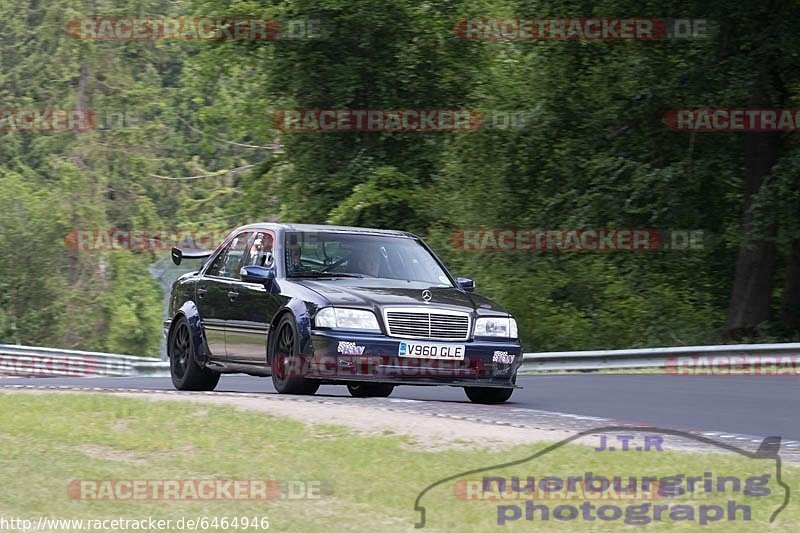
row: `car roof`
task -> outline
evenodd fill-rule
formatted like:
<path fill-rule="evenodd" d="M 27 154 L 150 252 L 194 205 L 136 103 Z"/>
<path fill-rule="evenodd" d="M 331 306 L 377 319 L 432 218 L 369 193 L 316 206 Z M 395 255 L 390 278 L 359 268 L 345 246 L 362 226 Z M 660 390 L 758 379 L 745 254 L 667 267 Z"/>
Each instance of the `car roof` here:
<path fill-rule="evenodd" d="M 416 238 L 416 235 L 405 231 L 358 227 L 330 225 L 300 224 L 290 223 L 276 223 L 260 222 L 249 224 L 236 229 L 238 230 L 251 229 L 263 229 L 275 231 L 323 232 L 340 233 L 357 233 L 388 236 L 412 238 Z"/>

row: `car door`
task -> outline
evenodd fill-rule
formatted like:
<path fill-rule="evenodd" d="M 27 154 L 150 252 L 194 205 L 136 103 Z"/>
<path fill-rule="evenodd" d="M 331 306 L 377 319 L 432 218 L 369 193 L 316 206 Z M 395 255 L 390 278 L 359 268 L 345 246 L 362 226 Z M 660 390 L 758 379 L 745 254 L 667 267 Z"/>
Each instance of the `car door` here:
<path fill-rule="evenodd" d="M 197 302 L 203 322 L 204 330 L 209 349 L 213 359 L 222 361 L 227 360 L 227 325 L 231 315 L 232 292 L 230 284 L 238 275 L 246 248 L 248 239 L 252 236 L 252 232 L 243 232 L 234 237 L 215 258 L 197 285 Z"/>
<path fill-rule="evenodd" d="M 240 278 L 231 282 L 231 293 L 235 295 L 230 305 L 231 313 L 226 332 L 226 341 L 228 360 L 237 362 L 266 365 L 266 342 L 271 320 L 280 307 L 281 303 L 278 295 L 260 283 L 243 282 Z M 249 247 L 242 266 L 251 265 L 274 267 L 274 233 L 267 231 L 258 231 L 250 242 Z"/>
<path fill-rule="evenodd" d="M 219 270 L 227 250 L 227 246 L 216 257 L 206 272 L 196 284 L 196 301 L 202 321 L 204 335 L 206 340 L 209 356 L 214 360 L 224 360 L 226 356 L 224 322 L 223 318 L 224 312 L 223 308 L 226 304 L 226 298 L 225 281 L 216 275 Z"/>

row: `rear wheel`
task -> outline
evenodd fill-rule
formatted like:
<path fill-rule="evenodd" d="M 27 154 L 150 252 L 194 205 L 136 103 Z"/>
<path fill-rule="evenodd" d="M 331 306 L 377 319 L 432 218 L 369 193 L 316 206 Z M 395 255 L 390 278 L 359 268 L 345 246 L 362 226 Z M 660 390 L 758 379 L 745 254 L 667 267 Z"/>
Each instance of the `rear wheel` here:
<path fill-rule="evenodd" d="M 276 329 L 276 334 L 273 341 L 272 374 L 273 385 L 278 393 L 285 394 L 312 395 L 316 393 L 320 385 L 318 381 L 308 379 L 303 377 L 303 358 L 299 353 L 298 340 L 294 325 L 294 321 L 290 315 L 285 315 L 279 322 Z"/>
<path fill-rule="evenodd" d="M 394 385 L 381 383 L 352 383 L 347 385 L 348 390 L 351 395 L 356 398 L 377 397 L 388 397 L 393 391 Z"/>
<path fill-rule="evenodd" d="M 173 384 L 177 390 L 198 391 L 210 391 L 215 389 L 221 374 L 209 370 L 199 365 L 196 360 L 196 349 L 188 322 L 185 317 L 181 316 L 171 331 L 168 344 L 168 354 L 170 361 L 170 373 Z"/>
<path fill-rule="evenodd" d="M 510 388 L 467 387 L 466 387 L 464 389 L 467 396 L 472 403 L 487 404 L 496 404 L 506 402 L 511 396 L 514 389 Z"/>

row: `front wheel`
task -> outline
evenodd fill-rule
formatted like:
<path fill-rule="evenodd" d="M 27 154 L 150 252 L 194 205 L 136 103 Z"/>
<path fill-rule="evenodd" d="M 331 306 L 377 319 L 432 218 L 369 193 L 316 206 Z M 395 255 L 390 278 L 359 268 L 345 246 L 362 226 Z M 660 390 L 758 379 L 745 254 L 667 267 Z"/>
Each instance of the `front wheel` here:
<path fill-rule="evenodd" d="M 171 330 L 168 343 L 168 354 L 170 362 L 170 371 L 172 382 L 176 389 L 190 391 L 212 391 L 219 382 L 220 374 L 201 367 L 196 360 L 196 350 L 188 322 L 182 315 L 177 321 L 176 325 Z"/>
<path fill-rule="evenodd" d="M 481 404 L 497 404 L 506 402 L 511 396 L 514 389 L 510 388 L 467 387 L 464 387 L 465 393 L 471 402 Z"/>
<path fill-rule="evenodd" d="M 277 393 L 286 394 L 311 395 L 316 393 L 320 385 L 319 381 L 303 378 L 303 357 L 299 354 L 298 341 L 293 318 L 289 315 L 285 315 L 278 324 L 273 342 L 272 373 L 272 381 Z"/>
<path fill-rule="evenodd" d="M 351 396 L 358 398 L 377 397 L 388 397 L 393 391 L 394 385 L 381 383 L 354 383 L 346 385 Z"/>

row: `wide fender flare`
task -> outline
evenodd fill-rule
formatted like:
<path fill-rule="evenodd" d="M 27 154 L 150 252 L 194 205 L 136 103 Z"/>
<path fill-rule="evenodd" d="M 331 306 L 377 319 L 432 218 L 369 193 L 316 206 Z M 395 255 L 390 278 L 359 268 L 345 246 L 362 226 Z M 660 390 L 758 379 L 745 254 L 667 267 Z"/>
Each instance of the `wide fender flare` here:
<path fill-rule="evenodd" d="M 276 313 L 269 328 L 268 351 L 269 363 L 272 364 L 272 335 L 277 332 L 277 327 L 280 320 L 288 313 L 294 320 L 300 347 L 299 353 L 306 355 L 313 355 L 313 351 L 311 335 L 312 324 L 311 319 L 312 311 L 307 303 L 303 300 L 299 298 L 292 298 Z"/>
<path fill-rule="evenodd" d="M 171 323 L 168 339 L 170 337 L 180 315 L 184 316 L 188 322 L 193 343 L 195 350 L 195 358 L 198 363 L 208 363 L 208 354 L 207 345 L 203 331 L 203 323 L 197 305 L 192 301 L 186 301 L 177 312 Z"/>

